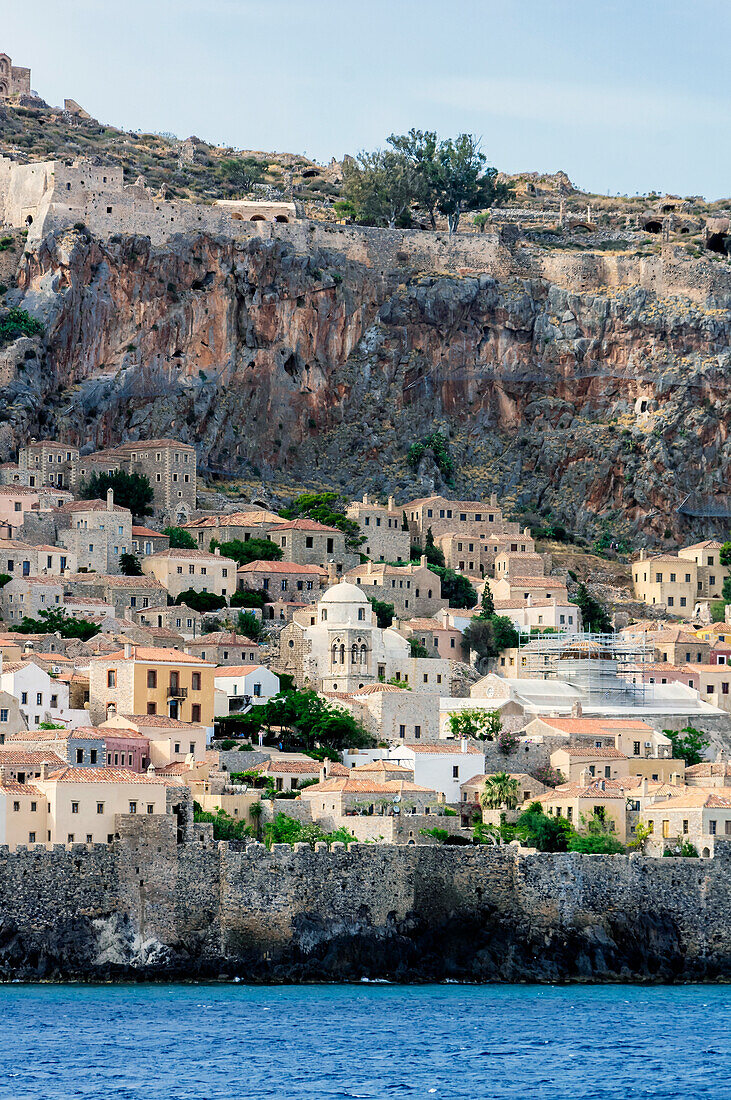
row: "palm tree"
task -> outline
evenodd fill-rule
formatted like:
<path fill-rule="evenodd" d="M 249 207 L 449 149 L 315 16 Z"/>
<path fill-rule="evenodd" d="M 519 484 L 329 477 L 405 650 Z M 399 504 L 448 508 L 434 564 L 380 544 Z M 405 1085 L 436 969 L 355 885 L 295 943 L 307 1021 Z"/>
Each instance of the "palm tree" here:
<path fill-rule="evenodd" d="M 520 800 L 518 780 L 503 771 L 486 776 L 483 789 L 478 798 L 483 809 L 499 809 L 503 807 L 509 810 L 515 809 L 518 805 Z"/>

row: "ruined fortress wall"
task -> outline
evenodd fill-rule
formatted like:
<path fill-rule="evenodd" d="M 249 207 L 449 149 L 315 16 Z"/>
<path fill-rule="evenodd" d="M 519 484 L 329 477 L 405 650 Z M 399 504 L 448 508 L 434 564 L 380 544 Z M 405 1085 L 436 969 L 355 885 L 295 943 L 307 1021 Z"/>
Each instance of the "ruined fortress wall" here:
<path fill-rule="evenodd" d="M 507 975 L 529 974 L 551 951 L 571 977 L 577 952 L 590 951 L 597 977 L 653 976 L 652 961 L 672 956 L 677 976 L 731 976 L 731 842 L 718 841 L 714 859 L 655 859 L 639 856 L 517 855 L 513 848 L 468 848 L 358 844 L 347 850 L 342 846 L 277 845 L 269 852 L 262 845 L 203 842 L 176 845 L 174 821 L 119 819 L 116 845 L 0 852 L 0 975 L 33 975 L 39 951 L 53 974 L 102 977 L 115 973 L 179 976 L 226 973 L 287 977 L 321 972 L 333 976 L 372 963 L 372 972 L 395 973 L 402 958 L 427 975 L 442 973 L 443 956 L 459 956 L 462 973 L 494 978 L 504 957 L 511 959 Z"/>

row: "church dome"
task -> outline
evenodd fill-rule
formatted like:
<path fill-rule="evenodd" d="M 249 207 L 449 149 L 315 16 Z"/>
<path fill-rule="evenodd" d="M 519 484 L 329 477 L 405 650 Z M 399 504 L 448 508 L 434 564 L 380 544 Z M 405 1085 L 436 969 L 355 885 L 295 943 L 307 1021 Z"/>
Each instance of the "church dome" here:
<path fill-rule="evenodd" d="M 328 605 L 337 604 L 368 604 L 367 598 L 360 587 L 346 582 L 341 582 L 334 585 L 327 590 L 321 599 L 319 603 Z"/>

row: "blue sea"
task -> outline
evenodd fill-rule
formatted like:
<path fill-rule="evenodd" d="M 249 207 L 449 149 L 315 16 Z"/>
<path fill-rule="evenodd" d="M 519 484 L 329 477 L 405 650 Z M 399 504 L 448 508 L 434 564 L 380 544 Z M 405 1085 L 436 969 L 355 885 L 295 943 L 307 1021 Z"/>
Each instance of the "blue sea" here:
<path fill-rule="evenodd" d="M 531 1100 L 728 1098 L 731 1094 L 731 986 L 648 987 L 622 986 L 563 987 L 438 985 L 413 987 L 373 984 L 355 986 L 137 985 L 97 985 L 0 986 L 0 1094 L 2 1098 L 125 1100 L 261 1100 L 265 1098 L 410 1098 L 515 1098 Z"/>

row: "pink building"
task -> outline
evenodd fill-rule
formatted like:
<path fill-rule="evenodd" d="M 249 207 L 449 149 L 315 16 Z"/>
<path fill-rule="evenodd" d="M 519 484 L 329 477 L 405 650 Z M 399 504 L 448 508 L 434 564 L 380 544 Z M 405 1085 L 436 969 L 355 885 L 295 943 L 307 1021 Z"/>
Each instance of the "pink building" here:
<path fill-rule="evenodd" d="M 24 512 L 31 510 L 38 510 L 40 498 L 37 490 L 20 486 L 0 486 L 0 524 L 7 524 L 14 528 L 22 525 L 24 521 Z"/>
<path fill-rule="evenodd" d="M 106 726 L 100 733 L 104 739 L 106 750 L 107 767 L 124 767 L 137 773 L 142 773 L 146 771 L 150 762 L 149 738 L 131 729 L 116 729 L 112 731 Z"/>

